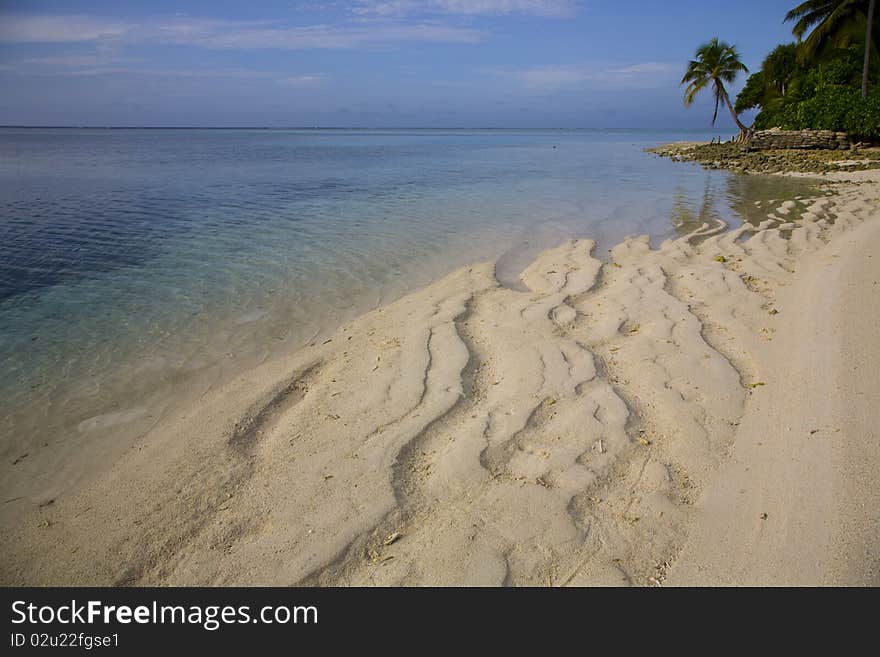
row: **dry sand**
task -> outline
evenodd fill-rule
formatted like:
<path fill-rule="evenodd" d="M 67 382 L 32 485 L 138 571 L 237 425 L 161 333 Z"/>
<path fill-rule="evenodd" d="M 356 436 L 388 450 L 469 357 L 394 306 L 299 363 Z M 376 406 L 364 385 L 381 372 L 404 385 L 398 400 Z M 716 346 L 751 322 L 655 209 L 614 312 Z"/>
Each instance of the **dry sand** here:
<path fill-rule="evenodd" d="M 571 241 L 542 254 L 521 276 L 527 292 L 500 287 L 490 263 L 470 266 L 342 328 L 329 340 L 245 373 L 153 429 L 94 481 L 50 501 L 30 494 L 4 504 L 0 581 L 5 584 L 420 585 L 880 584 L 880 452 L 877 427 L 880 420 L 880 183 L 861 172 L 862 184 L 837 185 L 832 196 L 774 203 L 761 230 L 711 225 L 652 250 L 646 238 L 627 239 L 600 263 L 589 240 Z"/>

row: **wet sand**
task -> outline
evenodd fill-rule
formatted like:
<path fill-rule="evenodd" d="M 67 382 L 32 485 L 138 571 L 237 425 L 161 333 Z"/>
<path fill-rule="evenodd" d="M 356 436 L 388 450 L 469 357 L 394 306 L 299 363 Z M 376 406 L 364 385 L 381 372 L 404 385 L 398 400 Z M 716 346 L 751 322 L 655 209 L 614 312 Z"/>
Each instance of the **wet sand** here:
<path fill-rule="evenodd" d="M 0 579 L 4 584 L 447 585 L 878 584 L 878 385 L 880 182 L 866 173 L 861 184 L 836 184 L 833 196 L 782 200 L 761 207 L 768 219 L 759 229 L 710 224 L 652 250 L 646 237 L 626 239 L 600 260 L 590 240 L 574 240 L 542 253 L 522 274 L 523 290 L 500 286 L 492 262 L 471 265 L 339 329 L 330 339 L 249 371 L 205 392 L 149 431 L 96 479 L 59 497 L 5 502 Z"/>

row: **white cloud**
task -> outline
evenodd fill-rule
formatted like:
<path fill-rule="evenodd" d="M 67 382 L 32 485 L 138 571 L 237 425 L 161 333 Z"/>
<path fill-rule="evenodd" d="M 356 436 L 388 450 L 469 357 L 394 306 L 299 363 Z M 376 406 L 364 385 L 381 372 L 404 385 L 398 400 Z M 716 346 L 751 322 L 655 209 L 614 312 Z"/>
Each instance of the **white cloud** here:
<path fill-rule="evenodd" d="M 326 25 L 318 25 L 303 27 L 239 29 L 187 35 L 181 38 L 169 37 L 176 42 L 221 49 L 260 49 L 264 48 L 296 50 L 301 49 L 340 49 L 387 45 L 408 42 L 468 43 L 478 42 L 486 36 L 484 32 L 475 29 L 437 24 L 408 24 L 390 23 L 380 25 L 341 27 Z"/>
<path fill-rule="evenodd" d="M 319 84 L 322 80 L 323 76 L 319 75 L 300 75 L 302 76 L 297 76 L 281 78 L 277 80 L 277 83 L 283 86 L 288 87 L 297 88 L 313 86 Z"/>
<path fill-rule="evenodd" d="M 192 78 L 230 78 L 253 79 L 268 79 L 279 78 L 277 73 L 247 69 L 229 68 L 163 68 L 104 66 L 103 67 L 83 68 L 66 73 L 73 76 L 96 76 L 118 74 L 155 77 Z"/>
<path fill-rule="evenodd" d="M 648 62 L 606 71 L 610 74 L 631 75 L 661 75 L 679 71 L 682 67 L 678 65 L 666 63 L 654 62 Z"/>
<path fill-rule="evenodd" d="M 70 54 L 66 55 L 59 55 L 23 58 L 17 62 L 21 66 L 40 68 L 65 69 L 72 69 L 121 64 L 142 61 L 138 59 L 101 54 Z"/>
<path fill-rule="evenodd" d="M 131 26 L 123 23 L 74 15 L 21 16 L 5 14 L 0 16 L 0 42 L 24 43 L 31 42 L 56 43 L 93 41 L 108 37 L 118 37 L 129 31 Z"/>
<path fill-rule="evenodd" d="M 368 24 L 292 26 L 264 21 L 229 21 L 181 18 L 133 25 L 75 16 L 21 16 L 0 14 L 0 42 L 37 42 L 41 43 L 98 42 L 120 45 L 143 43 L 169 43 L 219 49 L 339 49 L 390 45 L 409 42 L 472 43 L 485 39 L 487 33 L 477 29 L 434 22 L 419 23 L 386 21 Z"/>
<path fill-rule="evenodd" d="M 573 0 L 359 0 L 354 10 L 356 14 L 382 16 L 398 16 L 433 13 L 439 14 L 472 16 L 483 15 L 501 15 L 520 14 L 561 17 L 573 14 L 577 9 L 577 3 Z"/>
<path fill-rule="evenodd" d="M 107 57 L 100 55 L 81 55 L 71 54 L 32 58 L 25 58 L 2 64 L 0 69 L 14 74 L 33 76 L 57 76 L 88 77 L 120 75 L 162 78 L 192 78 L 205 79 L 228 78 L 264 80 L 288 87 L 304 87 L 318 84 L 323 81 L 323 74 L 314 74 L 291 76 L 283 73 L 231 67 L 199 68 L 162 68 L 132 65 L 144 62 L 140 59 Z"/>
<path fill-rule="evenodd" d="M 548 92 L 566 88 L 584 87 L 588 85 L 609 87 L 648 88 L 666 84 L 669 77 L 677 74 L 680 66 L 659 62 L 646 62 L 623 66 L 612 66 L 597 64 L 570 66 L 546 66 L 515 70 L 492 70 L 488 73 L 514 80 L 521 89 L 538 92 Z"/>

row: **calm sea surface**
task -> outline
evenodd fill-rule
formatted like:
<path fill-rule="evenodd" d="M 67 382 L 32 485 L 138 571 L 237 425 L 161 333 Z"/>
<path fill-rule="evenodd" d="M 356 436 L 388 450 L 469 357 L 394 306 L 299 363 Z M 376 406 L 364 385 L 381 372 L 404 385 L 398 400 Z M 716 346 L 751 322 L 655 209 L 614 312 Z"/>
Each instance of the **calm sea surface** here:
<path fill-rule="evenodd" d="M 737 225 L 758 199 L 796 192 L 803 181 L 769 181 L 677 164 L 643 152 L 643 148 L 667 141 L 709 139 L 709 134 L 605 131 L 169 130 L 15 129 L 0 129 L 0 451 L 7 464 L 51 447 L 60 473 L 73 451 L 84 449 L 92 435 L 147 429 L 157 414 L 153 402 L 178 386 L 198 386 L 300 345 L 377 304 L 389 301 L 462 265 L 488 259 L 499 261 L 499 279 L 511 286 L 535 252 L 571 237 L 595 237 L 603 250 L 628 234 L 648 233 L 657 241 L 715 216 Z"/>

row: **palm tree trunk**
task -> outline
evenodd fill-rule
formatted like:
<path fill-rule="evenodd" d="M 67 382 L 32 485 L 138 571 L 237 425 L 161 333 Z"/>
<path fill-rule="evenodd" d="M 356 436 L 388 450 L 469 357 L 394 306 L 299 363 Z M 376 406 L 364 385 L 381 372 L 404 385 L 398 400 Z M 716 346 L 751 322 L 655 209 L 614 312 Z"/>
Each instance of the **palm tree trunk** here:
<path fill-rule="evenodd" d="M 868 86 L 868 79 L 870 63 L 870 46 L 872 38 L 872 32 L 873 22 L 876 0 L 870 0 L 868 9 L 866 30 L 865 41 L 864 58 L 861 93 L 862 98 L 866 98 Z"/>
<path fill-rule="evenodd" d="M 721 87 L 721 93 L 726 104 L 734 121 L 739 128 L 742 134 L 746 134 L 749 132 L 749 128 L 742 123 L 739 119 L 735 111 L 728 94 L 724 88 L 725 87 Z"/>

